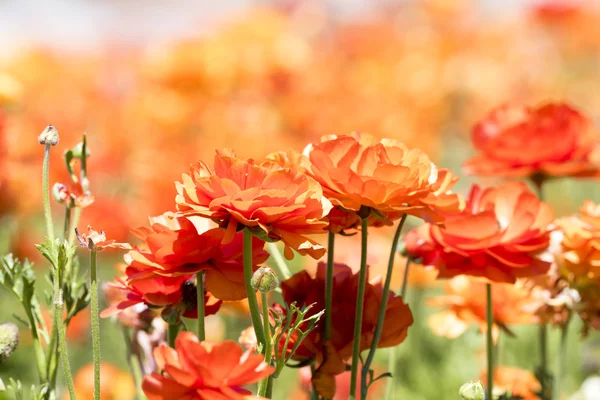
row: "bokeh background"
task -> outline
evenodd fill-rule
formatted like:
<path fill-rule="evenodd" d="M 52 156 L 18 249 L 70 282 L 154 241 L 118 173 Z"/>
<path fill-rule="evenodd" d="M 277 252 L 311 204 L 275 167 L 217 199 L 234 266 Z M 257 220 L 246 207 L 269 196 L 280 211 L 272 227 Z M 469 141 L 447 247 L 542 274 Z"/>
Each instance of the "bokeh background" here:
<path fill-rule="evenodd" d="M 67 180 L 61 152 L 75 145 L 86 132 L 91 152 L 89 174 L 96 203 L 84 211 L 80 226 L 91 224 L 116 240 L 131 241 L 130 229 L 146 223 L 148 216 L 174 209 L 174 183 L 191 162 L 212 157 L 215 148 L 234 147 L 239 155 L 259 158 L 272 151 L 290 147 L 298 149 L 325 134 L 358 131 L 394 138 L 425 150 L 439 165 L 451 168 L 462 176 L 457 189 L 464 190 L 475 179 L 461 175 L 460 166 L 472 153 L 469 128 L 491 108 L 504 103 L 535 104 L 545 101 L 567 101 L 600 122 L 600 5 L 597 1 L 405 0 L 268 1 L 226 0 L 218 2 L 135 0 L 5 0 L 0 2 L 0 250 L 33 259 L 40 277 L 38 291 L 48 290 L 43 276 L 47 267 L 32 245 L 43 241 L 40 177 L 43 152 L 35 139 L 47 124 L 56 125 L 61 137 L 59 150 L 52 153 L 51 182 Z M 398 399 L 452 399 L 461 383 L 478 377 L 484 362 L 483 338 L 475 327 L 455 341 L 432 334 L 426 317 L 434 312 L 423 300 L 440 293 L 440 285 L 425 277 L 414 275 L 408 299 L 417 320 L 401 350 Z M 583 345 L 577 333 L 570 335 L 568 373 L 564 387 L 571 393 L 600 368 L 600 337 L 593 334 Z M 548 183 L 545 195 L 559 216 L 574 212 L 584 199 L 598 199 L 600 189 L 595 182 L 568 180 Z M 109 381 L 122 382 L 108 399 L 128 399 L 125 351 L 120 330 L 108 319 L 102 325 L 103 359 L 115 367 Z M 501 338 L 499 363 L 533 369 L 538 360 L 534 327 L 515 327 L 515 338 Z M 0 368 L 0 378 L 11 376 L 30 383 L 36 379 L 26 332 L 17 354 Z M 209 320 L 209 334 L 214 340 L 235 339 L 250 322 L 233 309 Z M 92 360 L 86 313 L 70 328 L 72 364 L 76 370 Z M 276 385 L 274 399 L 292 398 L 299 386 L 296 371 L 290 371 Z M 8 292 L 0 288 L 0 323 L 10 320 L 20 312 Z M 383 269 L 390 240 L 384 232 L 377 237 L 372 264 Z M 112 279 L 119 256 L 108 252 L 100 258 L 103 279 Z M 63 224 L 58 204 L 55 209 L 56 225 Z M 385 369 L 385 351 L 381 351 L 380 370 Z M 312 268 L 297 261 L 293 268 Z M 340 246 L 354 247 L 353 238 Z M 552 332 L 551 341 L 558 341 L 558 332 Z M 551 358 L 557 346 L 550 345 Z"/>

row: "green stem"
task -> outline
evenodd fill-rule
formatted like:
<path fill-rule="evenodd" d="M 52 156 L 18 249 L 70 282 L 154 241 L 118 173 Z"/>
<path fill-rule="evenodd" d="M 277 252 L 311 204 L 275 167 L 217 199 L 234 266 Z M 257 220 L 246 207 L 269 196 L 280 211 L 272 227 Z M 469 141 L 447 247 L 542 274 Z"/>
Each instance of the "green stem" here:
<path fill-rule="evenodd" d="M 170 323 L 168 324 L 167 337 L 168 345 L 173 348 L 175 347 L 175 342 L 179 329 L 179 325 L 175 323 Z"/>
<path fill-rule="evenodd" d="M 43 202 L 43 208 L 45 220 L 46 229 L 47 233 L 47 238 L 52 242 L 54 242 L 54 230 L 52 218 L 50 202 L 49 185 L 49 172 L 50 152 L 51 144 L 46 144 L 45 146 L 43 163 L 42 180 Z"/>
<path fill-rule="evenodd" d="M 266 346 L 264 351 L 265 355 L 265 361 L 271 366 L 272 348 L 272 343 L 271 328 L 269 318 L 269 309 L 268 304 L 267 293 L 261 291 L 262 314 L 263 324 L 263 328 L 266 336 L 265 345 Z M 269 382 L 272 381 L 272 376 L 270 376 L 261 381 L 259 385 L 258 396 L 267 397 L 267 391 L 269 386 Z"/>
<path fill-rule="evenodd" d="M 66 336 L 66 327 L 62 319 L 63 306 L 62 293 L 59 292 L 58 299 L 55 300 L 55 326 L 58 331 L 59 344 L 60 350 L 60 357 L 62 361 L 63 371 L 71 400 L 76 400 L 76 398 L 69 361 Z"/>
<path fill-rule="evenodd" d="M 93 359 L 94 371 L 94 400 L 100 400 L 100 362 L 101 358 L 100 351 L 100 339 L 99 316 L 99 306 L 97 280 L 97 251 L 92 250 L 90 258 L 90 276 L 91 298 L 91 312 L 92 334 Z"/>
<path fill-rule="evenodd" d="M 201 271 L 196 274 L 197 302 L 197 308 L 198 312 L 197 319 L 197 334 L 199 341 L 205 341 L 205 295 L 204 291 L 205 283 L 205 271 Z"/>
<path fill-rule="evenodd" d="M 569 314 L 566 324 L 561 328 L 561 333 L 558 357 L 554 382 L 554 387 L 552 391 L 552 400 L 559 400 L 561 397 L 562 375 L 564 371 L 562 367 L 566 366 L 567 358 L 567 344 L 568 330 L 569 324 L 571 319 Z"/>
<path fill-rule="evenodd" d="M 46 359 L 47 359 L 40 341 L 39 336 L 38 328 L 33 314 L 33 310 L 29 309 L 29 310 L 25 309 L 29 322 L 31 332 L 32 336 L 35 355 L 40 382 L 48 382 L 48 373 L 46 367 Z"/>
<path fill-rule="evenodd" d="M 243 256 L 243 264 L 244 278 L 249 307 L 253 325 L 257 339 L 257 343 L 263 345 L 263 352 L 265 349 L 265 335 L 262 324 L 259 309 L 258 303 L 256 299 L 256 292 L 251 285 L 251 281 L 253 273 L 252 266 L 252 232 L 248 229 L 244 229 L 243 246 L 244 253 Z"/>
<path fill-rule="evenodd" d="M 71 226 L 76 227 L 77 227 L 81 216 L 82 209 L 78 207 L 75 207 L 72 219 L 72 223 Z M 75 240 L 75 232 L 74 228 L 69 230 L 68 241 L 69 245 L 73 245 Z"/>
<path fill-rule="evenodd" d="M 127 351 L 127 361 L 134 384 L 136 391 L 136 395 L 135 399 L 138 400 L 142 399 L 143 394 L 142 390 L 141 385 L 143 379 L 141 370 L 140 361 L 137 355 L 133 351 L 132 346 L 131 339 L 127 326 L 121 326 L 124 340 Z"/>
<path fill-rule="evenodd" d="M 276 267 L 277 273 L 281 280 L 285 280 L 289 279 L 292 275 L 289 269 L 285 260 L 281 254 L 275 242 L 268 242 L 267 245 L 270 255 L 274 258 L 275 262 L 274 266 Z"/>
<path fill-rule="evenodd" d="M 387 384 L 385 398 L 387 400 L 392 399 L 395 392 L 395 383 L 396 375 L 398 346 L 394 346 L 390 348 L 388 356 L 388 370 L 392 376 L 388 379 Z M 409 270 L 411 262 L 411 258 L 407 257 L 404 273 L 400 295 L 404 300 L 406 295 L 407 285 Z"/>
<path fill-rule="evenodd" d="M 487 310 L 486 314 L 487 318 L 487 330 L 486 334 L 487 340 L 487 344 L 486 348 L 487 352 L 487 390 L 486 399 L 492 399 L 493 385 L 493 374 L 494 370 L 493 361 L 493 340 L 492 338 L 493 320 L 492 289 L 491 284 L 488 283 L 486 287 L 487 297 Z"/>
<path fill-rule="evenodd" d="M 333 282 L 334 254 L 335 235 L 331 230 L 328 234 L 327 263 L 326 271 L 325 294 L 325 318 L 324 339 L 324 343 L 331 339 L 332 313 Z"/>
<path fill-rule="evenodd" d="M 72 207 L 68 206 L 66 207 L 65 208 L 65 214 L 63 230 L 63 236 L 64 240 L 67 240 L 69 235 L 70 229 L 70 224 Z"/>
<path fill-rule="evenodd" d="M 362 368 L 361 381 L 361 398 L 366 398 L 368 389 L 367 382 L 368 372 L 373 361 L 382 332 L 386 313 L 393 270 L 394 263 L 400 235 L 408 214 L 404 214 L 401 219 L 397 228 L 394 236 L 386 273 L 379 311 L 377 323 L 370 349 L 365 362 Z M 406 271 L 405 272 L 405 281 L 407 280 Z"/>
<path fill-rule="evenodd" d="M 367 246 L 368 224 L 368 218 L 361 218 L 361 259 L 356 304 L 356 317 L 354 329 L 354 337 L 352 359 L 351 376 L 350 399 L 352 400 L 356 399 L 356 395 L 358 371 L 358 367 L 360 352 L 363 310 L 364 308 L 364 296 L 367 278 Z"/>

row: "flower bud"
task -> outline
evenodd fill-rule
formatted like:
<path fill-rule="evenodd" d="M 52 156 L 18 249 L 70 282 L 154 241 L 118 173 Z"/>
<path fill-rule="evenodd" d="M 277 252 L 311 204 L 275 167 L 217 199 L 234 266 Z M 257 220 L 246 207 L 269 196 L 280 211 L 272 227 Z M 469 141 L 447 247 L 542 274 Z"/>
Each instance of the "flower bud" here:
<path fill-rule="evenodd" d="M 43 145 L 48 145 L 49 143 L 52 147 L 53 146 L 57 145 L 59 141 L 59 135 L 57 130 L 54 126 L 50 125 L 48 125 L 45 129 L 38 137 L 38 142 Z"/>
<path fill-rule="evenodd" d="M 461 399 L 466 400 L 485 400 L 485 389 L 481 381 L 475 382 L 471 381 L 464 384 L 460 387 L 459 392 Z"/>
<path fill-rule="evenodd" d="M 83 157 L 83 142 L 81 142 L 74 146 L 71 150 L 74 158 L 82 159 Z M 86 158 L 89 158 L 91 154 L 90 149 L 90 148 L 86 146 Z"/>
<path fill-rule="evenodd" d="M 1 325 L 0 326 L 0 365 L 4 363 L 11 355 L 16 349 L 18 345 L 19 341 L 19 330 L 17 326 L 13 323 L 6 323 Z"/>
<path fill-rule="evenodd" d="M 251 281 L 251 285 L 255 290 L 259 290 L 263 293 L 267 293 L 273 290 L 279 286 L 279 280 L 275 272 L 271 268 L 267 267 L 261 267 L 255 271 L 252 277 Z"/>
<path fill-rule="evenodd" d="M 52 195 L 54 199 L 54 200 L 60 204 L 64 204 L 70 196 L 67 186 L 61 183 L 55 183 L 52 188 Z"/>

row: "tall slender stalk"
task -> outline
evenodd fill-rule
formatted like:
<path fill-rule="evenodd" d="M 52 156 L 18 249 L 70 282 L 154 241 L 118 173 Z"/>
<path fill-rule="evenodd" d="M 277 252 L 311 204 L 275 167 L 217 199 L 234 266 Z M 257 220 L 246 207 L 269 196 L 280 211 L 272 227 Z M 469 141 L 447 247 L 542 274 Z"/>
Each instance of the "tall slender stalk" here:
<path fill-rule="evenodd" d="M 285 280 L 289 279 L 292 275 L 288 267 L 286 262 L 281 253 L 277 247 L 276 243 L 272 242 L 267 243 L 268 250 L 270 255 L 275 261 L 274 267 L 276 267 L 277 273 L 281 280 Z"/>
<path fill-rule="evenodd" d="M 90 273 L 91 307 L 92 342 L 94 374 L 94 400 L 100 400 L 100 361 L 101 357 L 100 352 L 100 338 L 99 315 L 99 306 L 97 280 L 97 250 L 91 250 L 90 255 Z"/>
<path fill-rule="evenodd" d="M 197 336 L 200 341 L 205 341 L 205 289 L 204 291 L 205 283 L 205 271 L 201 271 L 196 274 L 197 302 Z"/>
<path fill-rule="evenodd" d="M 487 382 L 487 390 L 486 399 L 492 399 L 493 385 L 493 375 L 494 371 L 493 360 L 493 341 L 492 337 L 493 319 L 492 294 L 492 289 L 491 284 L 488 283 L 486 287 L 487 297 L 487 310 L 486 314 L 487 318 L 487 333 L 486 331 L 487 343 L 486 347 L 487 353 L 487 373 L 488 377 Z"/>
<path fill-rule="evenodd" d="M 394 263 L 396 255 L 398 244 L 402 229 L 407 218 L 407 214 L 404 214 L 399 223 L 394 236 L 390 253 L 383 290 L 376 328 L 374 334 L 373 340 L 368 355 L 362 368 L 361 381 L 361 398 L 366 398 L 368 389 L 367 382 L 368 373 L 376 352 L 383 329 L 389 294 Z M 405 281 L 407 280 L 405 276 Z"/>
<path fill-rule="evenodd" d="M 352 359 L 351 376 L 350 399 L 352 400 L 356 399 L 356 394 L 358 371 L 358 365 L 359 361 L 363 311 L 364 307 L 364 298 L 367 276 L 367 247 L 368 225 L 368 218 L 366 217 L 361 219 L 361 257 L 359 277 L 356 305 L 356 316 L 354 329 Z"/>
<path fill-rule="evenodd" d="M 324 339 L 324 343 L 331 339 L 332 313 L 333 282 L 334 256 L 335 234 L 331 230 L 328 234 L 327 262 L 325 288 L 325 316 Z"/>
<path fill-rule="evenodd" d="M 50 153 L 51 143 L 45 144 L 43 164 L 42 179 L 43 202 L 43 206 L 46 229 L 47 238 L 52 242 L 54 242 L 54 228 L 52 219 L 50 202 L 49 189 L 49 171 Z"/>
<path fill-rule="evenodd" d="M 60 356 L 63 367 L 63 371 L 71 400 L 76 400 L 76 398 L 70 366 L 68 354 L 66 335 L 66 326 L 62 319 L 63 306 L 62 297 L 62 293 L 59 292 L 58 300 L 55 301 L 55 308 L 54 323 L 58 333 L 60 351 L 61 355 Z M 56 276 L 54 280 L 57 280 Z"/>
<path fill-rule="evenodd" d="M 257 339 L 257 343 L 262 344 L 263 346 L 263 352 L 265 349 L 265 335 L 261 321 L 258 303 L 256 299 L 256 291 L 252 288 L 251 281 L 253 273 L 252 268 L 252 234 L 249 229 L 244 229 L 243 244 L 243 248 L 244 252 L 243 257 L 243 263 L 244 279 L 248 302 L 253 325 Z"/>
<path fill-rule="evenodd" d="M 272 342 L 271 328 L 269 318 L 269 312 L 268 301 L 266 292 L 261 292 L 262 313 L 263 325 L 264 330 L 266 338 L 265 343 L 265 360 L 269 365 L 271 364 L 272 350 L 273 343 Z M 259 396 L 270 398 L 267 394 L 268 389 L 269 385 L 272 380 L 272 376 L 268 376 L 260 382 L 259 386 L 258 395 Z"/>
<path fill-rule="evenodd" d="M 393 395 L 395 390 L 395 384 L 397 361 L 397 351 L 398 346 L 394 346 L 389 350 L 388 357 L 388 370 L 392 376 L 387 382 L 385 397 L 386 400 L 394 399 Z M 402 285 L 400 294 L 403 299 L 405 299 L 406 294 L 409 269 L 411 262 L 411 258 L 407 257 L 404 273 Z"/>
<path fill-rule="evenodd" d="M 567 321 L 563 327 L 561 327 L 561 333 L 558 356 L 553 390 L 552 391 L 552 400 L 558 400 L 561 398 L 562 380 L 563 367 L 566 365 L 567 359 L 567 346 L 568 330 L 571 319 L 570 314 Z"/>

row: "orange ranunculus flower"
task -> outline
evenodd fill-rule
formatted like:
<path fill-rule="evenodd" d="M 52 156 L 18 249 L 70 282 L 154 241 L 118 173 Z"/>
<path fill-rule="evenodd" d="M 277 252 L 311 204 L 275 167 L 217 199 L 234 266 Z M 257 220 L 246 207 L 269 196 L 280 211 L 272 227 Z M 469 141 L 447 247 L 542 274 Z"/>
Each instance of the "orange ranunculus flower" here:
<path fill-rule="evenodd" d="M 100 380 L 101 384 L 100 391 L 100 400 L 130 400 L 135 397 L 136 388 L 130 373 L 120 370 L 112 364 L 105 362 L 101 362 L 100 367 Z M 78 398 L 85 399 L 93 398 L 94 388 L 94 371 L 93 364 L 87 364 L 78 370 L 73 379 L 75 393 Z M 66 392 L 62 399 L 68 400 L 70 395 Z"/>
<path fill-rule="evenodd" d="M 420 258 L 425 265 L 433 265 L 439 269 L 439 278 L 447 278 L 459 275 L 468 275 L 486 278 L 488 281 L 514 283 L 517 278 L 536 276 L 544 273 L 550 268 L 550 262 L 540 259 L 539 254 L 548 247 L 553 213 L 551 207 L 537 198 L 524 183 L 510 182 L 494 188 L 483 189 L 476 184 L 472 187 L 467 198 L 467 205 L 464 211 L 447 217 L 444 222 L 445 228 L 430 224 L 419 227 L 406 240 L 408 254 L 414 258 Z"/>
<path fill-rule="evenodd" d="M 154 275 L 169 277 L 193 274 L 202 270 L 206 271 L 206 289 L 221 300 L 240 300 L 246 297 L 243 274 L 243 233 L 237 232 L 227 244 L 222 244 L 226 231 L 219 228 L 208 229 L 208 225 L 201 223 L 206 220 L 192 217 L 193 221 L 185 217 L 172 218 L 167 215 L 160 218 L 155 218 L 151 228 L 139 228 L 133 232 L 144 241 L 146 249 L 138 249 L 128 253 L 129 269 L 135 269 L 136 273 L 128 273 L 129 281 L 155 279 Z M 253 236 L 252 264 L 255 269 L 268 258 L 268 253 L 263 250 L 264 242 Z M 207 229 L 199 233 L 199 229 Z"/>
<path fill-rule="evenodd" d="M 175 349 L 163 345 L 154 350 L 154 356 L 159 369 L 162 373 L 154 373 L 145 377 L 142 386 L 145 395 L 151 400 L 201 400 L 205 399 L 238 400 L 248 399 L 251 393 L 242 386 L 257 382 L 273 373 L 275 368 L 267 365 L 262 355 L 254 354 L 249 350 L 244 353 L 241 347 L 237 343 L 230 341 L 219 343 L 199 342 L 197 337 L 191 332 L 181 332 L 176 339 Z"/>
<path fill-rule="evenodd" d="M 356 133 L 346 136 L 338 136 L 332 135 L 323 137 L 320 142 L 309 145 L 304 152 L 308 158 L 308 173 L 322 185 L 324 194 L 339 210 L 355 214 L 366 207 L 372 210 L 372 223 L 377 225 L 389 224 L 404 213 L 412 214 L 439 222 L 441 218 L 441 213 L 456 212 L 461 206 L 461 197 L 449 192 L 457 180 L 449 170 L 437 168 L 425 153 L 417 149 L 409 149 L 403 144 L 397 141 L 388 139 L 379 140 L 369 135 Z M 356 226 L 333 226 L 335 231 L 352 228 Z M 350 218 L 346 222 L 350 224 L 359 220 Z M 336 221 L 344 220 L 337 214 Z"/>
<path fill-rule="evenodd" d="M 537 395 L 541 390 L 541 385 L 532 372 L 517 367 L 497 366 L 494 370 L 493 388 L 495 393 L 498 392 L 499 395 L 506 393 L 510 393 L 515 396 L 524 400 L 537 400 L 541 399 Z M 481 373 L 481 380 L 486 386 L 488 381 L 487 371 Z"/>
<path fill-rule="evenodd" d="M 465 163 L 465 172 L 474 175 L 513 177 L 524 177 L 539 174 L 550 176 L 600 176 L 600 139 L 592 123 L 588 118 L 566 104 L 554 104 L 550 103 L 534 108 L 511 106 L 506 105 L 493 110 L 486 118 L 474 126 L 472 134 L 472 142 L 480 154 Z"/>
<path fill-rule="evenodd" d="M 202 162 L 192 165 L 189 175 L 183 174 L 183 182 L 177 184 L 178 194 L 176 198 L 180 212 L 185 216 L 195 215 L 209 218 L 227 228 L 224 243 L 230 242 L 240 228 L 247 227 L 257 235 L 270 241 L 282 240 L 285 245 L 284 255 L 289 259 L 293 258 L 292 248 L 301 254 L 318 258 L 325 254 L 325 248 L 305 235 L 323 233 L 327 224 L 321 220 L 329 212 L 330 204 L 323 196 L 321 187 L 315 180 L 296 170 L 281 167 L 277 162 L 269 161 L 257 165 L 252 159 L 243 160 L 236 158 L 233 151 L 217 151 L 214 161 L 214 170 Z"/>
<path fill-rule="evenodd" d="M 431 315 L 428 320 L 429 325 L 436 335 L 451 338 L 455 338 L 461 335 L 472 325 L 477 325 L 482 332 L 487 332 L 486 305 L 486 282 L 463 276 L 458 276 L 446 282 L 444 289 L 446 294 L 429 299 L 428 304 L 433 307 L 444 307 L 444 311 Z M 497 338 L 500 330 L 511 334 L 509 326 L 536 323 L 535 311 L 540 304 L 531 296 L 529 291 L 521 284 L 512 285 L 499 283 L 492 286 L 493 318 L 494 323 L 492 333 L 495 341 Z"/>
<path fill-rule="evenodd" d="M 344 264 L 335 264 L 333 281 L 332 330 L 331 341 L 323 343 L 322 329 L 315 329 L 303 340 L 294 355 L 295 359 L 302 361 L 309 359 L 316 359 L 318 367 L 312 381 L 322 396 L 332 398 L 335 391 L 335 376 L 344 372 L 346 363 L 352 356 L 353 335 L 358 279 L 358 273 L 353 273 L 351 268 Z M 313 278 L 306 270 L 296 274 L 281 284 L 283 298 L 288 305 L 295 301 L 299 306 L 316 303 L 310 313 L 316 313 L 324 309 L 326 264 L 319 263 L 316 274 Z M 386 311 L 384 327 L 379 344 L 381 348 L 394 346 L 402 342 L 407 336 L 408 327 L 414 322 L 409 308 L 400 297 L 390 293 Z M 365 304 L 361 334 L 361 351 L 370 348 L 375 330 L 382 293 L 382 284 L 378 279 L 367 284 L 365 291 Z"/>

